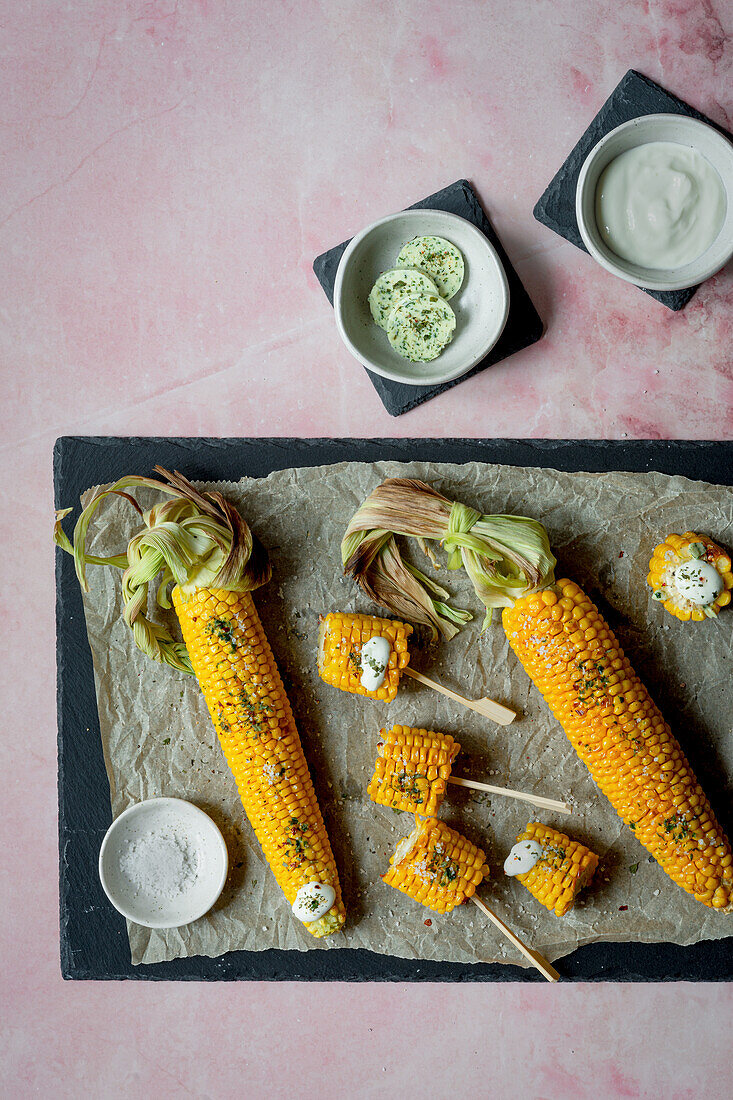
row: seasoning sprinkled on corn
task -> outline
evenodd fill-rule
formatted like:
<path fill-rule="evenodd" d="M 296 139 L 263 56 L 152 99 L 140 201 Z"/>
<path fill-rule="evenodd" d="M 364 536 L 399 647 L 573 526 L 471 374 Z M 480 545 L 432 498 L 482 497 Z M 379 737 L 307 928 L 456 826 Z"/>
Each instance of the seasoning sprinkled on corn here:
<path fill-rule="evenodd" d="M 620 816 L 671 879 L 702 903 L 719 910 L 733 911 L 733 853 L 709 803 L 677 741 L 599 611 L 577 584 L 564 578 L 553 588 L 523 597 L 502 613 L 508 640 L 593 777 Z"/>
<path fill-rule="evenodd" d="M 186 648 L 224 752 L 237 784 L 242 803 L 276 879 L 291 906 L 295 904 L 301 890 L 314 884 L 332 889 L 335 901 L 325 914 L 306 922 L 306 928 L 318 938 L 340 930 L 346 919 L 335 862 L 291 708 L 277 665 L 250 593 L 242 593 L 201 587 L 188 594 L 175 586 L 172 597 Z"/>
<path fill-rule="evenodd" d="M 447 913 L 473 895 L 477 887 L 489 874 L 484 852 L 463 836 L 436 818 L 428 818 L 418 822 L 411 834 L 399 843 L 390 863 L 390 869 L 382 878 L 385 883 L 398 889 L 422 904 L 438 912 Z"/>
<path fill-rule="evenodd" d="M 588 848 L 559 831 L 536 822 L 531 822 L 517 838 L 518 843 L 512 851 L 505 864 L 506 873 L 517 878 L 542 905 L 562 917 L 572 908 L 577 894 L 590 882 L 598 863 L 598 857 Z M 523 849 L 528 849 L 532 853 L 526 863 L 531 864 L 527 870 L 523 870 L 522 858 L 526 858 Z M 513 862 L 511 855 L 517 851 Z M 514 861 L 519 870 L 513 868 Z"/>
<path fill-rule="evenodd" d="M 460 751 L 460 745 L 449 735 L 417 728 L 395 725 L 388 731 L 382 729 L 374 774 L 368 786 L 369 796 L 375 803 L 429 817 L 436 815 L 444 797 L 453 762 Z"/>
<path fill-rule="evenodd" d="M 395 698 L 402 670 L 409 664 L 408 640 L 413 630 L 412 626 L 403 622 L 358 614 L 332 613 L 321 619 L 319 639 L 318 667 L 321 678 L 327 683 L 342 690 L 390 702 Z"/>
<path fill-rule="evenodd" d="M 730 556 L 719 546 L 707 537 L 688 531 L 683 535 L 669 534 L 663 543 L 656 547 L 650 560 L 647 581 L 653 592 L 653 598 L 662 604 L 669 613 L 683 621 L 697 621 L 717 617 L 719 610 L 730 604 L 733 579 Z"/>

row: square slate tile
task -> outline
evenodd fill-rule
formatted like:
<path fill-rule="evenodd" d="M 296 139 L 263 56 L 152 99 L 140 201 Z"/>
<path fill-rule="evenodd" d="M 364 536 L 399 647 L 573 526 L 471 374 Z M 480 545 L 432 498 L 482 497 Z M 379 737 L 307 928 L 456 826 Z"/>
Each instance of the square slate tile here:
<path fill-rule="evenodd" d="M 487 236 L 500 258 L 509 283 L 510 303 L 509 314 L 502 335 L 486 357 L 468 373 L 450 382 L 431 386 L 408 386 L 366 371 L 388 413 L 393 416 L 398 416 L 474 376 L 480 372 L 538 341 L 544 333 L 544 326 L 528 294 L 468 181 L 464 179 L 458 181 L 436 193 L 412 205 L 407 209 L 438 209 L 453 213 L 473 223 Z M 313 263 L 313 269 L 332 306 L 336 273 L 340 259 L 350 241 L 346 241 L 318 256 Z"/>

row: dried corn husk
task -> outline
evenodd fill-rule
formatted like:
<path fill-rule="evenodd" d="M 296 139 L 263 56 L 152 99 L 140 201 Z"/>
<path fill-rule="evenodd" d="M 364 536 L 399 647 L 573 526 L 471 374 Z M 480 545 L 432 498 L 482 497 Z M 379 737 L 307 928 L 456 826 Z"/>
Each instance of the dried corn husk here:
<path fill-rule="evenodd" d="M 437 540 L 448 553 L 447 569 L 465 568 L 486 611 L 484 626 L 489 625 L 494 607 L 511 606 L 518 597 L 553 581 L 556 561 L 551 552 L 546 531 L 538 521 L 526 517 L 506 515 L 485 515 L 459 502 L 451 501 L 423 482 L 411 479 L 390 478 L 377 487 L 352 517 L 342 542 L 342 560 L 346 574 L 351 575 L 371 599 L 403 618 L 429 626 L 433 634 L 451 638 L 471 616 L 469 612 L 455 609 L 446 603 L 450 593 L 402 559 L 394 536 L 415 537 L 436 565 L 436 561 L 427 544 Z"/>
<path fill-rule="evenodd" d="M 123 569 L 124 618 L 133 633 L 135 644 L 150 658 L 191 674 L 193 670 L 184 644 L 172 638 L 166 629 L 146 617 L 150 582 L 158 578 L 156 601 L 162 608 L 170 608 L 169 587 L 174 583 L 187 593 L 204 586 L 240 592 L 251 591 L 270 580 L 271 569 L 266 552 L 235 508 L 218 493 L 200 494 L 182 474 L 155 467 L 168 483 L 133 475 L 121 479 L 109 488 L 99 491 L 82 512 L 75 526 L 73 547 L 60 524 L 71 509 L 58 510 L 54 530 L 54 542 L 74 557 L 76 570 L 82 589 L 87 592 L 86 564 L 100 564 Z M 85 553 L 87 534 L 94 512 L 110 493 L 127 499 L 138 513 L 144 526 L 128 543 L 126 554 L 102 558 Z M 128 491 L 129 487 L 155 489 L 173 498 L 144 512 Z"/>

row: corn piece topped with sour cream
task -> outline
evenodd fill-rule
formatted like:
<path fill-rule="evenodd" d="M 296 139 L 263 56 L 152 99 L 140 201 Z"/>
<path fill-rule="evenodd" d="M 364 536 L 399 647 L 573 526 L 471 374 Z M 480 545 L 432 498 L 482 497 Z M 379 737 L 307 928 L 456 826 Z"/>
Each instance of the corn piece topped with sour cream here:
<path fill-rule="evenodd" d="M 336 612 L 321 618 L 319 634 L 318 669 L 323 681 L 348 692 L 392 702 L 396 695 L 402 670 L 409 664 L 408 640 L 413 630 L 411 625 L 395 620 L 389 620 L 361 614 L 351 614 Z"/>
<path fill-rule="evenodd" d="M 683 535 L 669 534 L 663 542 L 655 548 L 649 566 L 647 581 L 653 592 L 653 599 L 661 603 L 668 612 L 683 621 L 699 621 L 717 616 L 719 610 L 730 603 L 733 580 L 730 555 L 708 537 L 689 531 Z"/>

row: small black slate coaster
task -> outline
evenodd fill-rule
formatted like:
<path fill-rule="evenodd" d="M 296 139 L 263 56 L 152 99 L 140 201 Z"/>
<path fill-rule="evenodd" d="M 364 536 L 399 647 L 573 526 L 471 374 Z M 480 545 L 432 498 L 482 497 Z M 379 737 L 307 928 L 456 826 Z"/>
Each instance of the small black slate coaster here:
<path fill-rule="evenodd" d="M 569 155 L 535 206 L 533 213 L 536 219 L 573 244 L 587 253 L 578 228 L 575 213 L 575 203 L 577 183 L 583 163 L 593 147 L 608 133 L 626 121 L 646 115 L 660 113 L 674 113 L 688 116 L 707 123 L 730 139 L 732 135 L 710 119 L 670 93 L 650 79 L 633 70 L 629 70 L 607 100 Z M 638 288 L 674 311 L 682 310 L 698 289 L 698 285 L 675 291 L 657 291 Z"/>
<path fill-rule="evenodd" d="M 407 209 L 437 209 L 456 214 L 477 226 L 486 236 L 497 251 L 504 268 L 509 285 L 510 307 L 506 324 L 501 336 L 487 356 L 468 373 L 453 381 L 438 385 L 415 387 L 384 378 L 367 370 L 368 375 L 389 414 L 396 417 L 408 411 L 538 341 L 543 334 L 544 326 L 529 296 L 488 219 L 471 185 L 464 178 L 412 205 Z M 336 273 L 341 256 L 350 242 L 346 241 L 317 257 L 313 264 L 313 269 L 332 306 Z"/>

